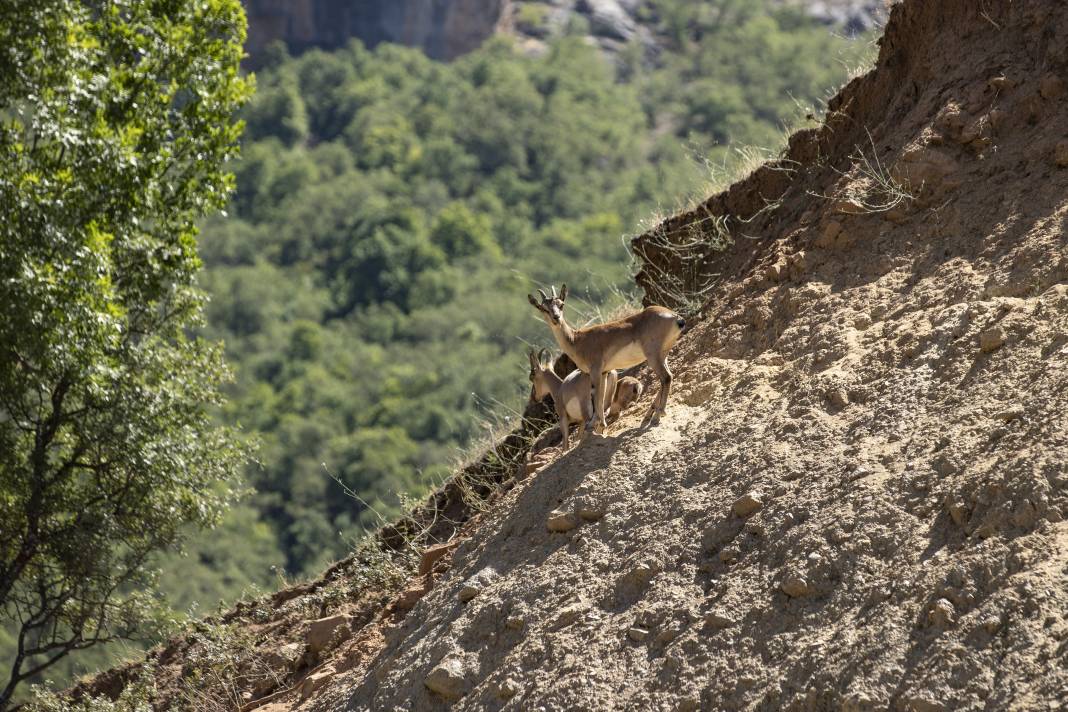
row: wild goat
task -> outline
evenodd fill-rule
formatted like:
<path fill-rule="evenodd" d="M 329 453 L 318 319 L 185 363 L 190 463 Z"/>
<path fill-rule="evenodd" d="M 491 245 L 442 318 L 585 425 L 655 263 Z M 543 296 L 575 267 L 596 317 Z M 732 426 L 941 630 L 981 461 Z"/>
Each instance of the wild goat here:
<path fill-rule="evenodd" d="M 543 363 L 541 355 L 529 351 L 531 391 L 531 401 L 540 401 L 547 395 L 551 395 L 559 420 L 559 426 L 563 441 L 563 447 L 566 451 L 570 446 L 569 433 L 570 424 L 576 422 L 580 425 L 580 439 L 584 436 L 587 421 L 593 414 L 589 376 L 576 368 L 565 379 L 557 375 L 550 364 Z M 613 394 L 609 414 L 617 416 L 641 395 L 644 386 L 635 378 L 630 376 L 620 376 L 618 372 L 610 371 L 606 378 L 606 393 Z"/>
<path fill-rule="evenodd" d="M 558 297 L 554 286 L 551 297 L 539 288 L 541 303 L 528 293 L 528 299 L 548 324 L 559 346 L 575 363 L 581 371 L 598 377 L 590 379 L 595 413 L 594 432 L 601 433 L 605 427 L 604 393 L 611 393 L 604 383 L 606 373 L 636 365 L 646 361 L 660 379 L 661 389 L 643 421 L 655 426 L 665 411 L 672 377 L 665 358 L 684 330 L 685 319 L 663 306 L 650 306 L 630 316 L 610 322 L 579 329 L 572 328 L 565 320 L 563 311 L 568 289 L 564 284 Z"/>

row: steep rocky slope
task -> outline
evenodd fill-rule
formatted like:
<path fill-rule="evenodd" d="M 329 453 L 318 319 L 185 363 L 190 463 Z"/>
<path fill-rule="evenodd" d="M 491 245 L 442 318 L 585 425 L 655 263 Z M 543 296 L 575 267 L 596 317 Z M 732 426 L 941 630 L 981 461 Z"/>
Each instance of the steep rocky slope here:
<path fill-rule="evenodd" d="M 648 299 L 695 311 L 695 325 L 670 356 L 676 379 L 668 414 L 656 429 L 641 430 L 638 421 L 656 387 L 608 431 L 562 454 L 546 437 L 520 468 L 534 425 L 491 452 L 407 521 L 381 532 L 385 551 L 344 562 L 313 584 L 242 606 L 221 621 L 231 642 L 213 644 L 211 628 L 155 651 L 158 707 L 179 707 L 210 689 L 214 706 L 247 710 L 646 709 L 1048 710 L 1068 704 L 1068 205 L 1068 5 L 1044 1 L 909 0 L 893 7 L 876 68 L 834 97 L 823 125 L 794 135 L 782 159 L 635 240 Z M 136 669 L 127 668 L 84 689 L 114 692 Z M 424 552 L 417 572 L 412 548 Z"/>
<path fill-rule="evenodd" d="M 1068 6 L 1036 0 L 992 3 L 910 1 L 894 8 L 876 68 L 833 99 L 825 126 L 795 135 L 783 160 L 636 240 L 645 262 L 640 281 L 657 302 L 704 290 L 705 317 L 672 354 L 677 386 L 667 418 L 656 430 L 638 430 L 639 405 L 603 439 L 590 439 L 523 480 L 488 513 L 452 555 L 452 566 L 399 624 L 385 631 L 381 650 L 350 657 L 325 687 L 302 704 L 308 709 L 625 709 L 1052 709 L 1063 703 L 1068 684 L 1068 463 L 1068 114 L 1064 102 L 1068 63 Z M 731 236 L 728 252 L 704 254 L 694 245 Z"/>

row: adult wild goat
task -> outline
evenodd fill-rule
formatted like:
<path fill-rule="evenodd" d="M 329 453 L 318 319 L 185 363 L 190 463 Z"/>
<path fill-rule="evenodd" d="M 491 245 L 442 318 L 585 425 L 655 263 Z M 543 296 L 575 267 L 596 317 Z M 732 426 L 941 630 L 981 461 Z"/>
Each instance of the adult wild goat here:
<path fill-rule="evenodd" d="M 650 306 L 637 313 L 621 319 L 580 329 L 573 328 L 565 320 L 563 311 L 568 288 L 564 283 L 558 297 L 554 286 L 550 297 L 540 288 L 541 302 L 528 293 L 528 299 L 549 326 L 559 346 L 575 363 L 578 368 L 591 376 L 591 388 L 594 406 L 593 432 L 601 433 L 606 428 L 604 395 L 608 390 L 605 383 L 606 374 L 615 369 L 624 369 L 646 361 L 660 380 L 661 388 L 643 422 L 655 426 L 665 411 L 672 377 L 665 358 L 684 330 L 685 319 L 663 306 Z"/>

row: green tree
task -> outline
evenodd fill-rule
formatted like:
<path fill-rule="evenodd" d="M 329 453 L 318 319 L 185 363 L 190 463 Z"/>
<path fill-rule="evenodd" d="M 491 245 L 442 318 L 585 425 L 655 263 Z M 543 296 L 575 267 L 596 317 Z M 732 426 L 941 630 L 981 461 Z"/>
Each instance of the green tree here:
<path fill-rule="evenodd" d="M 224 369 L 219 348 L 186 335 L 199 318 L 203 297 L 194 284 L 199 267 L 194 220 L 224 205 L 233 180 L 222 165 L 235 152 L 241 126 L 232 118 L 251 88 L 237 73 L 246 23 L 238 0 L 94 3 L 83 0 L 46 0 L 0 5 L 0 247 L 0 409 L 0 616 L 15 642 L 8 683 L 0 692 L 0 707 L 7 705 L 20 682 L 51 666 L 72 651 L 142 633 L 155 615 L 153 556 L 173 546 L 190 526 L 212 525 L 234 495 L 232 479 L 246 455 L 234 432 L 214 424 L 210 413 Z"/>

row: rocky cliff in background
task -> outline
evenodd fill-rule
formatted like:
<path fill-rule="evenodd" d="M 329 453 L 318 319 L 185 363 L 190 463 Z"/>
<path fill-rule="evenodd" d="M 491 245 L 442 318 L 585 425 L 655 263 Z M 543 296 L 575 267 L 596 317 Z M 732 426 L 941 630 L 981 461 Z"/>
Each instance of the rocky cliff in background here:
<path fill-rule="evenodd" d="M 655 11 L 646 0 L 386 0 L 244 0 L 249 22 L 247 50 L 254 67 L 264 48 L 272 41 L 282 40 L 294 54 L 312 47 L 335 48 L 343 45 L 351 38 L 357 38 L 370 48 L 385 41 L 418 47 L 435 59 L 450 60 L 478 47 L 487 38 L 500 31 L 516 34 L 527 51 L 542 51 L 546 39 L 566 33 L 580 33 L 609 53 L 635 40 L 655 52 L 657 41 L 654 33 Z M 886 17 L 883 0 L 783 0 L 784 4 L 802 5 L 805 13 L 852 36 L 882 24 Z"/>
<path fill-rule="evenodd" d="M 421 48 L 430 56 L 437 59 L 451 59 L 474 49 L 495 32 L 510 0 L 364 0 L 357 2 L 345 0 L 244 0 L 249 22 L 247 49 L 253 64 L 266 45 L 275 40 L 283 40 L 293 53 L 313 47 L 333 48 L 344 45 L 350 38 L 357 38 L 370 48 L 382 42 L 392 42 Z"/>

